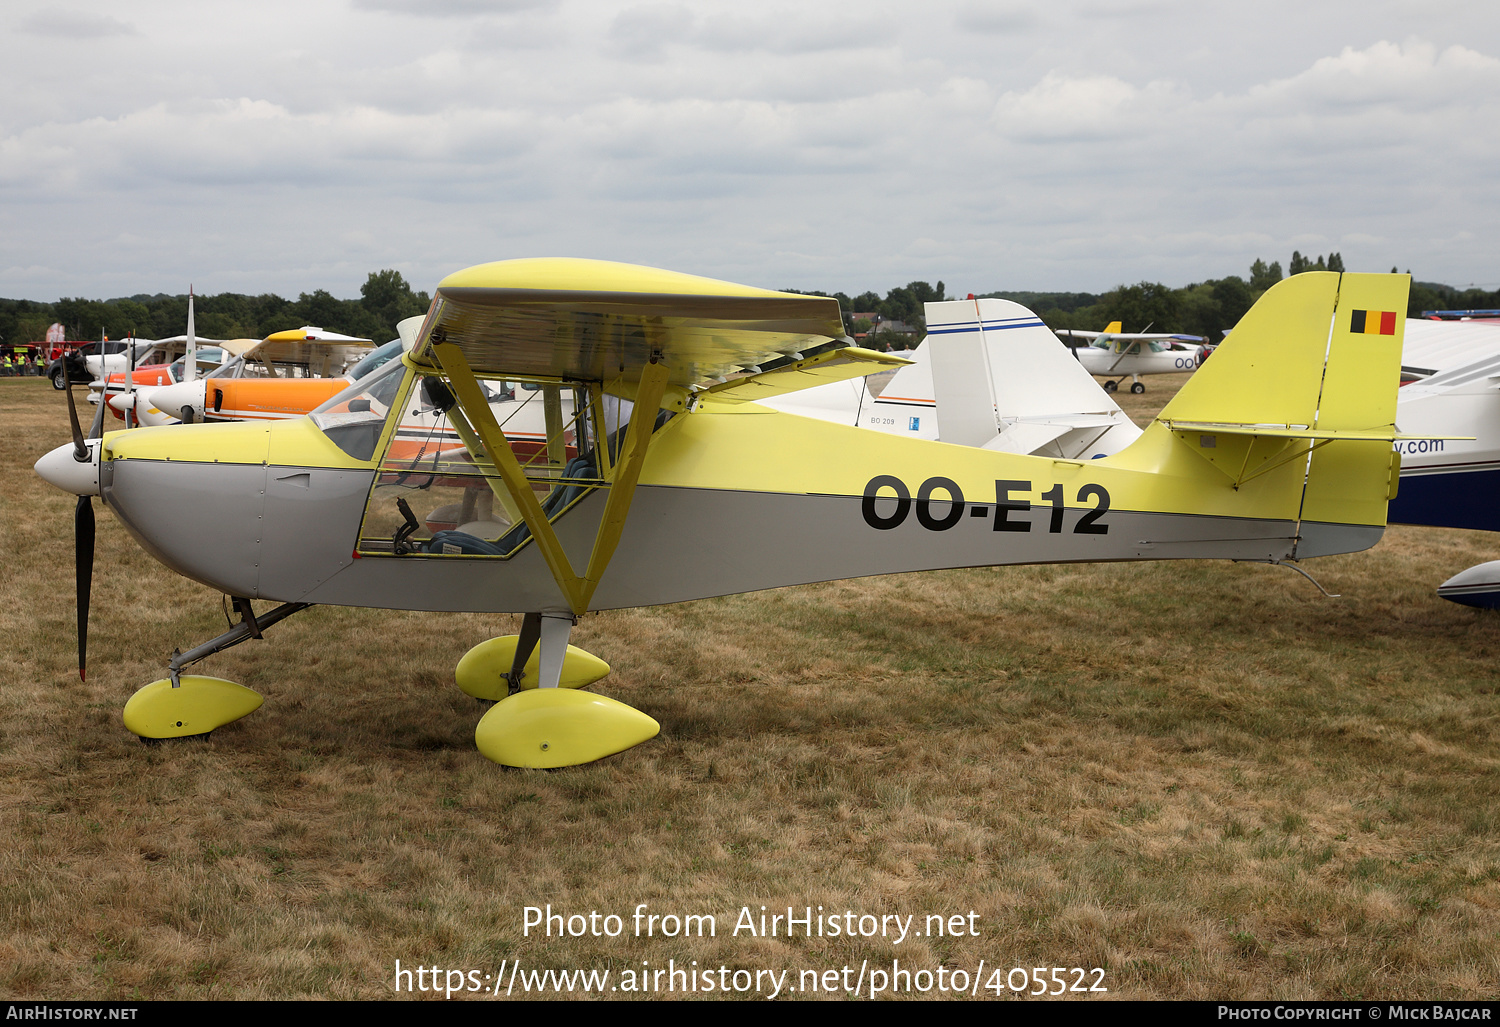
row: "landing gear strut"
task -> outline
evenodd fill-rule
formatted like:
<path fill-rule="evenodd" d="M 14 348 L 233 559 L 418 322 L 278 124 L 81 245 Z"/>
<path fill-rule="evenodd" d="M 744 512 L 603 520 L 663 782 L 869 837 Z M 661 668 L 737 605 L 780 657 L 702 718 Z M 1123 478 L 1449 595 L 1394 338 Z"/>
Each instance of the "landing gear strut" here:
<path fill-rule="evenodd" d="M 187 737 L 201 737 L 252 712 L 262 704 L 264 698 L 250 688 L 223 679 L 180 673 L 184 667 L 253 638 L 261 638 L 263 630 L 314 604 L 304 603 L 287 603 L 261 615 L 255 615 L 248 599 L 234 596 L 234 603 L 241 616 L 240 622 L 221 635 L 184 653 L 175 650 L 168 666 L 169 677 L 158 680 L 139 689 L 126 704 L 123 715 L 126 727 L 146 741 Z"/>

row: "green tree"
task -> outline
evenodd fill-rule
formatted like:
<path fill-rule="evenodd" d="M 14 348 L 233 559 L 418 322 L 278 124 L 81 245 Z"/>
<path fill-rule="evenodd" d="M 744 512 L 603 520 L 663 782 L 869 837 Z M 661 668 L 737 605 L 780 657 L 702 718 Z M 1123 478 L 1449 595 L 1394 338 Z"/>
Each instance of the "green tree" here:
<path fill-rule="evenodd" d="M 1168 332 L 1179 330 L 1178 323 L 1182 302 L 1176 292 L 1163 284 L 1144 281 L 1133 286 L 1120 286 L 1103 297 L 1101 303 L 1107 321 L 1119 320 L 1125 332 L 1142 332 L 1151 329 Z"/>
<path fill-rule="evenodd" d="M 807 295 L 834 298 L 838 300 L 842 311 L 848 312 L 853 310 L 852 301 L 849 296 L 841 292 L 830 293 L 820 290 L 804 290 L 792 288 L 782 288 L 781 291 L 798 295 Z"/>
<path fill-rule="evenodd" d="M 1423 311 L 1437 309 L 1452 309 L 1444 302 L 1445 296 L 1438 291 L 1429 287 L 1424 283 L 1413 283 L 1409 293 L 1408 317 L 1420 317 Z"/>
<path fill-rule="evenodd" d="M 898 287 L 889 291 L 879 307 L 879 312 L 888 319 L 901 321 L 911 324 L 920 319 L 920 307 L 914 293 L 908 288 Z"/>
<path fill-rule="evenodd" d="M 406 318 L 425 314 L 428 304 L 426 294 L 415 294 L 401 274 L 393 268 L 371 273 L 362 287 L 360 304 L 375 320 L 372 330 L 376 332 L 376 342 L 396 337 L 396 323 Z"/>
<path fill-rule="evenodd" d="M 1211 280 L 1179 291 L 1183 303 L 1180 323 L 1182 331 L 1207 337 L 1211 341 L 1220 341 L 1224 330 L 1232 329 L 1252 304 L 1252 293 L 1248 284 L 1236 275 L 1215 281 Z"/>
<path fill-rule="evenodd" d="M 1249 287 L 1253 293 L 1262 293 L 1283 278 L 1279 262 L 1274 262 L 1268 267 L 1262 259 L 1257 259 L 1250 268 L 1250 276 Z"/>

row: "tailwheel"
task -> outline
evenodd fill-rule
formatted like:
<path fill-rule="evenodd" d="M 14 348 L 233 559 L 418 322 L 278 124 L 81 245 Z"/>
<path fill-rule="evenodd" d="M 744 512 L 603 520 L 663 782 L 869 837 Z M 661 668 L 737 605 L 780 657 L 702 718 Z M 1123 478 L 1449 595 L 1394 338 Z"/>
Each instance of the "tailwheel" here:
<path fill-rule="evenodd" d="M 466 693 L 483 701 L 497 701 L 505 698 L 511 691 L 511 675 L 521 635 L 507 635 L 483 642 L 469 650 L 459 661 L 455 673 L 457 684 Z M 571 644 L 566 647 L 558 687 L 569 689 L 583 688 L 610 674 L 610 665 L 597 657 Z M 524 663 L 516 683 L 518 689 L 525 690 L 538 688 L 541 648 L 533 643 L 529 659 Z"/>
<path fill-rule="evenodd" d="M 139 689 L 124 706 L 123 717 L 126 728 L 146 741 L 201 736 L 252 713 L 262 705 L 263 697 L 252 689 L 223 679 L 193 675 L 179 675 L 176 688 L 171 679 L 160 679 Z"/>
<path fill-rule="evenodd" d="M 655 737 L 661 727 L 653 718 L 621 702 L 599 695 L 562 688 L 534 688 L 502 698 L 480 721 L 475 732 L 476 746 L 487 759 L 504 766 L 549 769 L 588 763 L 622 751 Z"/>

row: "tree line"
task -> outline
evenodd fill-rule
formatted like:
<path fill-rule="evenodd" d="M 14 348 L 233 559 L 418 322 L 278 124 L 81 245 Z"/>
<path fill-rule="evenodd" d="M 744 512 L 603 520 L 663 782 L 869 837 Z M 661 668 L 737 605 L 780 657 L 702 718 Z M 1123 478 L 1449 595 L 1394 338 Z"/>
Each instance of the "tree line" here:
<path fill-rule="evenodd" d="M 1254 260 L 1247 275 L 1205 280 L 1174 289 L 1162 283 L 1145 281 L 1119 286 L 1103 294 L 1076 292 L 998 291 L 981 294 L 983 298 L 1006 298 L 1033 309 L 1051 329 L 1101 330 L 1118 320 L 1126 331 L 1154 331 L 1199 335 L 1218 341 L 1270 287 L 1288 276 L 1310 271 L 1345 271 L 1342 255 L 1336 252 L 1312 257 L 1293 251 L 1285 274 L 1279 261 Z M 922 302 L 945 300 L 943 281 L 934 287 L 919 281 L 891 290 L 883 300 L 875 291 L 851 297 L 844 293 L 789 289 L 784 291 L 835 297 L 847 313 L 870 312 L 923 329 Z M 1415 317 L 1430 309 L 1500 309 L 1500 290 L 1460 289 L 1442 283 L 1412 282 L 1407 315 Z"/>
<path fill-rule="evenodd" d="M 1218 342 L 1266 290 L 1284 278 L 1281 262 L 1258 259 L 1250 267 L 1248 277 L 1231 276 L 1194 283 L 1175 289 L 1160 283 L 1144 281 L 1134 285 L 1121 285 L 1104 294 L 1021 292 L 994 292 L 985 295 L 1013 300 L 1033 309 L 1049 327 L 1100 330 L 1117 320 L 1127 332 L 1157 331 L 1200 335 Z M 1435 309 L 1500 309 L 1500 290 L 1462 289 L 1443 284 L 1413 281 L 1409 296 L 1408 316 L 1419 317 L 1423 311 Z M 1346 268 L 1339 252 L 1309 258 L 1294 250 L 1288 265 L 1288 276 L 1310 271 L 1342 271 Z"/>
<path fill-rule="evenodd" d="M 302 294 L 294 301 L 270 293 L 254 296 L 230 293 L 194 297 L 196 335 L 212 339 L 263 338 L 274 332 L 309 325 L 382 343 L 396 337 L 396 322 L 426 312 L 431 300 L 426 292 L 414 292 L 399 272 L 388 269 L 369 274 L 358 299 L 337 299 L 324 289 Z M 184 334 L 186 328 L 188 296 L 157 293 L 105 300 L 63 298 L 53 303 L 0 299 L 0 344 L 10 346 L 43 340 L 50 323 L 62 323 L 70 340 L 89 341 L 107 337 L 114 340 L 132 334 L 141 338 L 161 338 Z"/>

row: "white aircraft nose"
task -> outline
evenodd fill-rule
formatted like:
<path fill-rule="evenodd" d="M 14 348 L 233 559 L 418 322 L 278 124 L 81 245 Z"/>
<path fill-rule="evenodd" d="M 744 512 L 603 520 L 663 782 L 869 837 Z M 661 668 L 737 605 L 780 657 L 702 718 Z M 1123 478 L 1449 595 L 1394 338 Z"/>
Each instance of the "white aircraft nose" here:
<path fill-rule="evenodd" d="M 192 420 L 200 422 L 203 418 L 206 387 L 204 379 L 177 383 L 151 390 L 149 403 L 169 417 L 175 419 L 181 417 L 184 407 L 190 408 L 194 416 Z"/>
<path fill-rule="evenodd" d="M 140 425 L 155 426 L 179 423 L 176 414 L 158 406 L 156 397 L 168 387 L 147 386 L 137 388 L 133 394 L 128 392 L 112 395 L 109 401 L 110 406 L 123 416 L 128 411 L 132 410 L 132 403 L 136 423 Z"/>
<path fill-rule="evenodd" d="M 100 438 L 86 441 L 90 459 L 82 461 L 77 460 L 74 444 L 70 443 L 60 446 L 41 457 L 34 465 L 35 471 L 48 482 L 62 490 L 80 496 L 99 495 Z"/>

